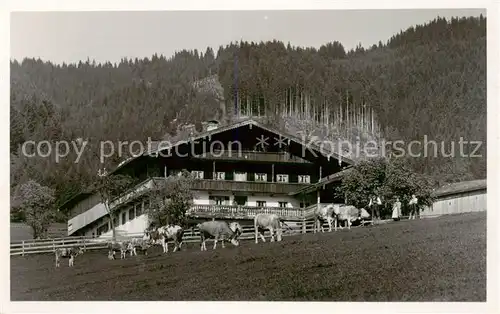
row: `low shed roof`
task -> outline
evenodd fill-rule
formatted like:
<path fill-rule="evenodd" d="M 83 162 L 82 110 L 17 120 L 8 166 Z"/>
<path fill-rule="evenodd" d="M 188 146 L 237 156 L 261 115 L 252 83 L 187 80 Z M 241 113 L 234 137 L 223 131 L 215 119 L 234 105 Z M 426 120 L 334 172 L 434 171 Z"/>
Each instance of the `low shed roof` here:
<path fill-rule="evenodd" d="M 440 197 L 452 195 L 481 190 L 487 190 L 487 182 L 485 178 L 481 180 L 476 180 L 453 183 L 446 185 L 440 187 L 433 192 L 433 196 Z"/>

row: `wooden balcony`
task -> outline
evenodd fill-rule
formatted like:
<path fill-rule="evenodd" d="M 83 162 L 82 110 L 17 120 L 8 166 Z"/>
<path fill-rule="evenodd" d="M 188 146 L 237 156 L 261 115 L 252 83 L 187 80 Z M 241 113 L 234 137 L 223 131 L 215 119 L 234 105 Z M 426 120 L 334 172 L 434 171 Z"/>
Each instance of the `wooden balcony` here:
<path fill-rule="evenodd" d="M 240 151 L 236 149 L 232 151 L 229 150 L 209 152 L 192 157 L 197 158 L 215 160 L 238 161 L 245 160 L 250 161 L 263 162 L 286 163 L 305 163 L 310 164 L 310 162 L 306 160 L 296 156 L 290 154 L 286 152 L 264 152 L 244 151 Z"/>
<path fill-rule="evenodd" d="M 300 220 L 304 217 L 304 210 L 300 208 L 262 207 L 240 206 L 232 205 L 193 205 L 187 213 L 188 216 L 196 218 L 207 218 L 230 219 L 253 219 L 257 213 L 270 213 L 278 215 L 279 217 L 289 221 Z"/>
<path fill-rule="evenodd" d="M 201 179 L 193 181 L 192 189 L 197 190 L 227 191 L 259 193 L 280 194 L 288 194 L 299 190 L 310 185 L 311 184 L 297 183 L 283 183 L 269 182 L 247 181 L 212 180 Z"/>

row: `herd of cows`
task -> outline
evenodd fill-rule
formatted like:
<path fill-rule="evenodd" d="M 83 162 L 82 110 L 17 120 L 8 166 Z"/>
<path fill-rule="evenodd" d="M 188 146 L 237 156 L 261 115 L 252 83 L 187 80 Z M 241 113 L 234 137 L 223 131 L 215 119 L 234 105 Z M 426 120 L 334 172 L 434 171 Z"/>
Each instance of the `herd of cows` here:
<path fill-rule="evenodd" d="M 115 259 L 116 252 L 120 252 L 121 259 L 125 259 L 128 252 L 132 256 L 137 255 L 137 249 L 141 250 L 145 256 L 149 248 L 153 245 L 161 244 L 164 253 L 168 253 L 168 242 L 173 240 L 174 244 L 173 253 L 181 249 L 183 242 L 184 229 L 177 225 L 170 225 L 151 230 L 146 230 L 142 239 L 134 238 L 129 240 L 108 242 L 108 259 Z M 370 214 L 363 208 L 359 209 L 353 206 L 347 205 L 330 204 L 315 211 L 314 219 L 315 217 L 314 229 L 320 229 L 324 232 L 323 224 L 327 222 L 329 226 L 329 231 L 332 232 L 332 223 L 335 222 L 335 230 L 337 230 L 338 222 L 345 222 L 349 230 L 353 222 L 358 221 L 362 221 L 370 218 Z M 216 249 L 218 241 L 221 241 L 222 248 L 225 248 L 224 241 L 228 241 L 235 246 L 239 246 L 239 238 L 243 231 L 241 225 L 237 222 L 231 222 L 211 220 L 196 225 L 199 231 L 201 246 L 201 251 L 207 251 L 206 244 L 207 239 L 214 239 L 213 249 Z M 277 241 L 281 241 L 284 228 L 289 228 L 283 220 L 277 214 L 259 213 L 254 217 L 255 243 L 258 243 L 259 235 L 263 242 L 266 242 L 264 235 L 265 231 L 269 230 L 271 237 L 271 242 Z M 70 247 L 68 248 L 59 248 L 55 250 L 55 257 L 56 267 L 60 267 L 60 258 L 69 258 L 68 267 L 74 266 L 75 257 L 84 253 L 83 247 Z"/>

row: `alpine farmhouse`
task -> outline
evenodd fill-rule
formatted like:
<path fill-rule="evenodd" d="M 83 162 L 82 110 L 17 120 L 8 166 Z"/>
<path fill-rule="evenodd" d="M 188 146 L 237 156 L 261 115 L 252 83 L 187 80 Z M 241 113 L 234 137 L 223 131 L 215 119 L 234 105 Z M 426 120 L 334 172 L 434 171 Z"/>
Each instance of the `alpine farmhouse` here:
<path fill-rule="evenodd" d="M 187 213 L 192 220 L 229 219 L 251 220 L 259 212 L 275 213 L 288 220 L 303 216 L 304 211 L 324 203 L 344 203 L 343 199 L 336 198 L 333 188 L 340 183 L 343 172 L 352 165 L 353 161 L 328 150 L 331 147 L 320 147 L 314 144 L 306 143 L 303 139 L 266 126 L 252 119 L 246 120 L 220 127 L 216 120 L 206 123 L 202 132 L 182 141 L 173 143 L 168 147 L 157 147 L 137 157 L 128 159 L 111 172 L 115 174 L 126 174 L 138 179 L 141 183 L 130 189 L 111 202 L 110 206 L 116 214 L 114 223 L 118 232 L 133 234 L 142 233 L 148 227 L 148 220 L 144 212 L 150 204 L 148 191 L 159 181 L 170 175 L 177 175 L 184 169 L 190 171 L 195 178 L 192 188 L 194 194 L 193 205 Z M 68 235 L 97 237 L 111 236 L 111 225 L 104 205 L 96 192 L 89 191 L 75 196 L 64 204 L 60 209 L 68 212 Z"/>

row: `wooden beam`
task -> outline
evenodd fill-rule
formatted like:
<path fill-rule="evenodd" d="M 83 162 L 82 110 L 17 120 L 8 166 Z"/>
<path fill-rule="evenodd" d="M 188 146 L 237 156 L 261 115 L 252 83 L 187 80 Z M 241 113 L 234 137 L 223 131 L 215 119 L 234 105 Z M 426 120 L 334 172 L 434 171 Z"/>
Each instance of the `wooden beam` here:
<path fill-rule="evenodd" d="M 272 178 L 271 182 L 274 182 L 274 162 L 272 165 Z"/>
<path fill-rule="evenodd" d="M 168 167 L 164 166 L 164 177 L 167 178 L 167 168 Z"/>
<path fill-rule="evenodd" d="M 319 175 L 318 182 L 321 180 L 322 176 L 322 166 L 320 166 L 319 169 Z"/>
<path fill-rule="evenodd" d="M 320 192 L 321 191 L 317 190 L 317 210 L 318 214 L 320 210 Z M 316 232 L 316 218 L 314 221 L 314 227 L 313 229 L 315 234 Z"/>

